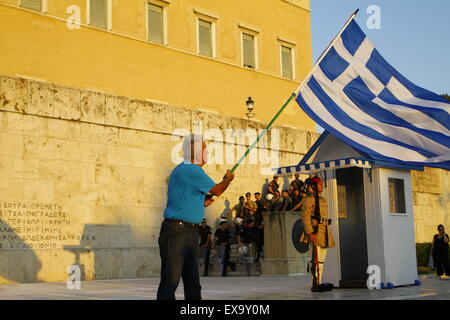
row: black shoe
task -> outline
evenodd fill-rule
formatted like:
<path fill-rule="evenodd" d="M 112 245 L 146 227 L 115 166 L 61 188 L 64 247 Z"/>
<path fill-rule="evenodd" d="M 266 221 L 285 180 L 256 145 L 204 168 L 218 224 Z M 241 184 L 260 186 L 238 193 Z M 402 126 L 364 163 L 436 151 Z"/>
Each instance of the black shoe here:
<path fill-rule="evenodd" d="M 330 283 L 324 283 L 319 285 L 319 292 L 323 292 L 330 291 L 334 288 L 334 285 Z"/>

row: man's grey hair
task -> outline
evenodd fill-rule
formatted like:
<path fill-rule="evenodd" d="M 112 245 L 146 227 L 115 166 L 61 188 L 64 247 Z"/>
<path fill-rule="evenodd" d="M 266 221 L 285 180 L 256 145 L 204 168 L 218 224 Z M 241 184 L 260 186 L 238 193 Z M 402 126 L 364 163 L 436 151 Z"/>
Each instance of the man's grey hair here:
<path fill-rule="evenodd" d="M 182 147 L 185 161 L 191 161 L 193 157 L 190 155 L 194 155 L 194 160 L 197 162 L 201 162 L 202 156 L 202 150 L 203 136 L 198 134 L 190 134 L 185 137 L 183 143 Z"/>

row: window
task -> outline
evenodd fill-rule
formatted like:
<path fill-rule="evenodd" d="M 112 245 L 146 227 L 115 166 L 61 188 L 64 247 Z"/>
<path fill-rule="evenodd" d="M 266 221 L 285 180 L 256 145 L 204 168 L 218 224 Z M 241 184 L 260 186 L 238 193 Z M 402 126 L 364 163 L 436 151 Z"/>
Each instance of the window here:
<path fill-rule="evenodd" d="M 243 66 L 248 68 L 255 69 L 256 69 L 255 48 L 255 36 L 246 33 L 242 33 L 242 40 L 243 62 Z"/>
<path fill-rule="evenodd" d="M 405 199 L 405 195 L 404 180 L 400 179 L 389 178 L 388 180 L 389 186 L 389 197 L 390 213 L 406 213 Z"/>
<path fill-rule="evenodd" d="M 107 28 L 108 30 L 108 0 L 90 0 L 89 3 L 89 24 L 95 27 L 101 28 L 106 30 Z"/>
<path fill-rule="evenodd" d="M 282 77 L 290 79 L 293 79 L 293 73 L 292 52 L 292 48 L 285 46 L 281 45 L 281 61 Z"/>
<path fill-rule="evenodd" d="M 164 42 L 164 22 L 163 7 L 162 7 L 148 3 L 148 40 L 152 42 L 163 44 Z"/>
<path fill-rule="evenodd" d="M 40 0 L 21 0 L 20 3 L 20 4 L 22 7 L 38 11 L 42 11 L 42 1 Z"/>
<path fill-rule="evenodd" d="M 210 57 L 213 57 L 212 38 L 212 23 L 204 20 L 198 19 L 198 52 L 201 56 L 202 55 Z"/>

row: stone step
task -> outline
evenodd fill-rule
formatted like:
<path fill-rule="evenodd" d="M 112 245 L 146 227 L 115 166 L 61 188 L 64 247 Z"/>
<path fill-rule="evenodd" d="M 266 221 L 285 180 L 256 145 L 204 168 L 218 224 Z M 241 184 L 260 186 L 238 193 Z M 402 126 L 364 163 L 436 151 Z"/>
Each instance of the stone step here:
<path fill-rule="evenodd" d="M 227 276 L 243 277 L 252 276 L 260 276 L 261 274 L 261 272 L 253 272 L 249 275 L 246 271 L 233 271 L 229 270 L 227 273 Z M 222 273 L 218 271 L 209 271 L 208 274 L 208 276 L 222 276 Z"/>
<path fill-rule="evenodd" d="M 245 271 L 247 270 L 247 266 L 242 264 L 236 264 L 235 268 L 236 268 L 237 271 Z M 220 267 L 220 265 L 212 264 L 213 265 L 209 265 L 209 270 L 212 271 L 218 270 Z M 261 266 L 259 265 L 253 265 L 253 270 L 257 271 L 261 271 Z M 204 266 L 200 266 L 200 269 L 204 268 L 202 267 Z"/>

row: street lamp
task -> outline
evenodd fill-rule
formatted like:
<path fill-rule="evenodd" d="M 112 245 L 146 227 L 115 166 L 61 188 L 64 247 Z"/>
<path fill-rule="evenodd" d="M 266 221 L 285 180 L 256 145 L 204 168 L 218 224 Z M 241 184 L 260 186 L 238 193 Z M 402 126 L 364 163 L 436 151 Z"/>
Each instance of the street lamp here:
<path fill-rule="evenodd" d="M 249 120 L 255 116 L 255 113 L 253 112 L 254 108 L 254 101 L 250 98 L 252 97 L 248 97 L 247 102 L 246 100 L 247 109 L 247 113 L 245 113 L 248 119 Z"/>

